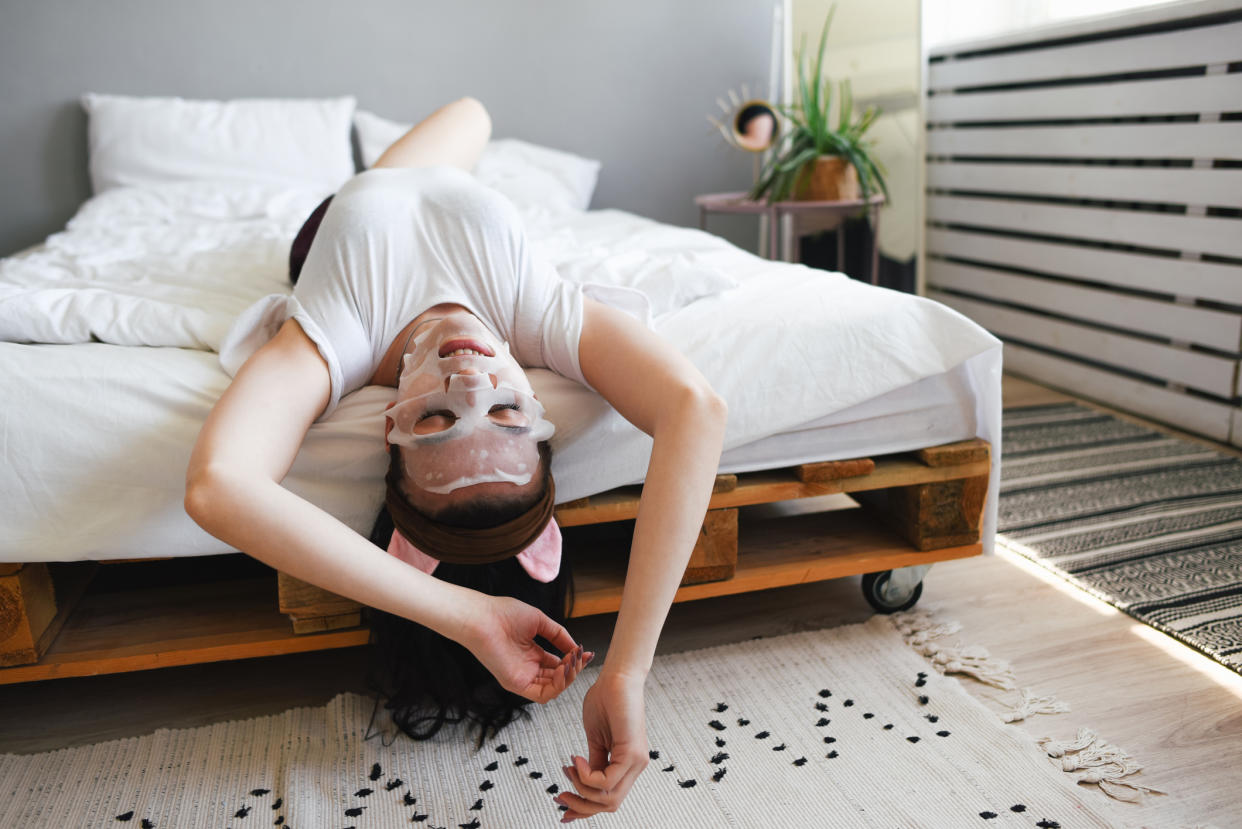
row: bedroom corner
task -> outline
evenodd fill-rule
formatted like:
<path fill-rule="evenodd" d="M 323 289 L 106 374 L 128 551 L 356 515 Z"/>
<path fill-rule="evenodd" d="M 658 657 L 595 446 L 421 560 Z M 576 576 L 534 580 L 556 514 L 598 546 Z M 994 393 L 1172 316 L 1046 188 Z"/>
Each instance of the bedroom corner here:
<path fill-rule="evenodd" d="M 216 4 L 59 1 L 6 7 L 0 49 L 7 108 L 0 120 L 0 438 L 0 826 L 534 826 L 579 820 L 598 826 L 1097 827 L 1223 829 L 1237 824 L 1242 735 L 1242 281 L 1242 7 L 1234 0 L 959 3 L 942 0 L 644 0 L 630 4 L 220 1 Z M 832 164 L 859 190 L 807 189 Z M 386 164 L 393 144 L 423 152 L 427 163 Z"/>

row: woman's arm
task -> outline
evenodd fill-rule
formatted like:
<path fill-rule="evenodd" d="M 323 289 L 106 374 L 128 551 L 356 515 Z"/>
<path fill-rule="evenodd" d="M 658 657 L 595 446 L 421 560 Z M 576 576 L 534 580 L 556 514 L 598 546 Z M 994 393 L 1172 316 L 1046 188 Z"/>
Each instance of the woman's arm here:
<path fill-rule="evenodd" d="M 329 398 L 329 373 L 316 347 L 295 320 L 287 320 L 275 337 L 245 363 L 209 415 L 194 447 L 187 472 L 185 510 L 207 532 L 282 572 L 368 605 L 415 621 L 461 643 L 471 632 L 479 593 L 438 580 L 387 554 L 332 516 L 281 486 L 311 425 L 322 412 Z"/>
<path fill-rule="evenodd" d="M 535 608 L 508 597 L 494 597 L 438 579 L 384 552 L 331 515 L 280 486 L 311 424 L 320 416 L 329 398 L 329 373 L 317 349 L 296 321 L 288 320 L 273 339 L 245 363 L 209 415 L 193 451 L 187 474 L 185 505 L 187 513 L 212 535 L 283 572 L 368 605 L 421 624 L 467 647 L 507 690 L 544 704 L 564 691 L 585 664 L 581 652 L 566 629 Z M 538 635 L 565 653 L 558 658 L 534 642 Z"/>
<path fill-rule="evenodd" d="M 641 496 L 619 614 L 601 674 L 613 673 L 645 678 L 650 669 L 659 635 L 699 534 L 713 488 L 723 444 L 728 408 L 695 366 L 673 346 L 623 312 L 587 298 L 579 352 L 581 368 L 587 381 L 626 419 L 653 437 L 653 448 Z"/>
<path fill-rule="evenodd" d="M 468 172 L 472 171 L 490 138 L 492 125 L 489 114 L 481 102 L 471 97 L 464 97 L 441 107 L 421 121 L 386 149 L 376 161 L 373 167 L 420 167 L 445 164 L 460 167 Z"/>
<path fill-rule="evenodd" d="M 579 793 L 564 791 L 556 800 L 568 808 L 564 821 L 617 810 L 648 761 L 643 686 L 651 667 L 659 635 L 696 542 L 709 501 L 721 453 L 728 408 L 695 366 L 672 346 L 622 312 L 587 299 L 579 348 L 580 363 L 586 380 L 628 420 L 653 437 L 653 447 L 641 495 L 619 613 L 604 665 L 582 704 L 591 758 L 576 756 L 565 772 Z"/>

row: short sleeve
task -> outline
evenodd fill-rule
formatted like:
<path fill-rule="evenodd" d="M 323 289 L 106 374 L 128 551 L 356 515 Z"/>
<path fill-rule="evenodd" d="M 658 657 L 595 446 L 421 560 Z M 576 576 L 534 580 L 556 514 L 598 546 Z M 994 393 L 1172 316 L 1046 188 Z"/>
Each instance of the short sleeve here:
<path fill-rule="evenodd" d="M 651 328 L 652 318 L 649 300 L 641 292 L 625 287 L 572 282 L 561 278 L 554 268 L 535 252 L 531 257 L 531 267 L 528 280 L 520 294 L 515 325 L 519 350 L 516 356 L 521 364 L 528 367 L 544 367 L 593 389 L 582 374 L 579 356 L 579 348 L 584 322 L 584 305 L 587 297 L 619 309 L 633 316 L 647 327 Z"/>
<path fill-rule="evenodd" d="M 230 377 L 234 377 L 248 359 L 275 336 L 286 320 L 296 319 L 306 335 L 313 341 L 328 367 L 331 389 L 330 399 L 321 417 L 325 417 L 336 408 L 347 387 L 340 357 L 316 316 L 308 312 L 296 296 L 286 294 L 274 294 L 263 298 L 248 308 L 235 320 L 220 346 L 219 357 L 221 366 Z"/>
<path fill-rule="evenodd" d="M 546 291 L 546 303 L 537 334 L 539 353 L 537 364 L 589 387 L 581 371 L 578 350 L 583 325 L 584 299 L 581 286 L 558 279 Z M 535 365 L 533 360 L 522 365 Z"/>

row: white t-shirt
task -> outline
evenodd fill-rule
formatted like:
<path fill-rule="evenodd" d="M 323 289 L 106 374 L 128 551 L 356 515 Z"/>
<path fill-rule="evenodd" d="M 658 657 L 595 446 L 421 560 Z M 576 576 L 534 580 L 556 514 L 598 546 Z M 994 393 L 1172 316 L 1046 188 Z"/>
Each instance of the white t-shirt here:
<path fill-rule="evenodd" d="M 271 338 L 287 318 L 294 317 L 317 346 L 330 370 L 331 396 L 322 418 L 333 411 L 343 396 L 367 384 L 396 335 L 418 314 L 442 302 L 465 306 L 505 342 L 520 366 L 547 368 L 586 385 L 577 357 L 583 316 L 583 286 L 563 280 L 552 266 L 528 249 L 522 219 L 511 202 L 458 167 L 441 166 L 421 168 L 379 168 L 360 173 L 344 185 L 330 203 L 309 251 L 292 295 L 278 294 L 262 299 L 239 316 L 220 348 L 221 364 L 233 376 L 249 356 Z"/>

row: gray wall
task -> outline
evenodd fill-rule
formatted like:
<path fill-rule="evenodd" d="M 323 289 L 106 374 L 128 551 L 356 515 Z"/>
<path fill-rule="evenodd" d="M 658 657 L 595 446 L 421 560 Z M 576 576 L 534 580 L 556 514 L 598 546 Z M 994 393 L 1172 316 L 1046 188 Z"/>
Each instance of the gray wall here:
<path fill-rule="evenodd" d="M 468 94 L 482 99 L 492 113 L 495 137 L 518 137 L 602 160 L 603 166 L 592 207 L 615 207 L 676 224 L 695 225 L 698 215 L 691 202 L 695 193 L 746 188 L 751 178 L 751 156 L 725 146 L 704 117 L 719 110 L 714 100 L 731 88 L 767 88 L 772 0 L 476 0 L 442 3 L 389 0 L 194 0 L 0 0 L 0 158 L 0 254 L 12 253 L 60 229 L 90 192 L 86 153 L 86 118 L 77 100 L 83 92 L 199 98 L 356 96 L 360 107 L 395 120 L 413 121 L 449 100 Z M 714 218 L 712 229 L 753 250 L 757 235 L 754 222 Z"/>

